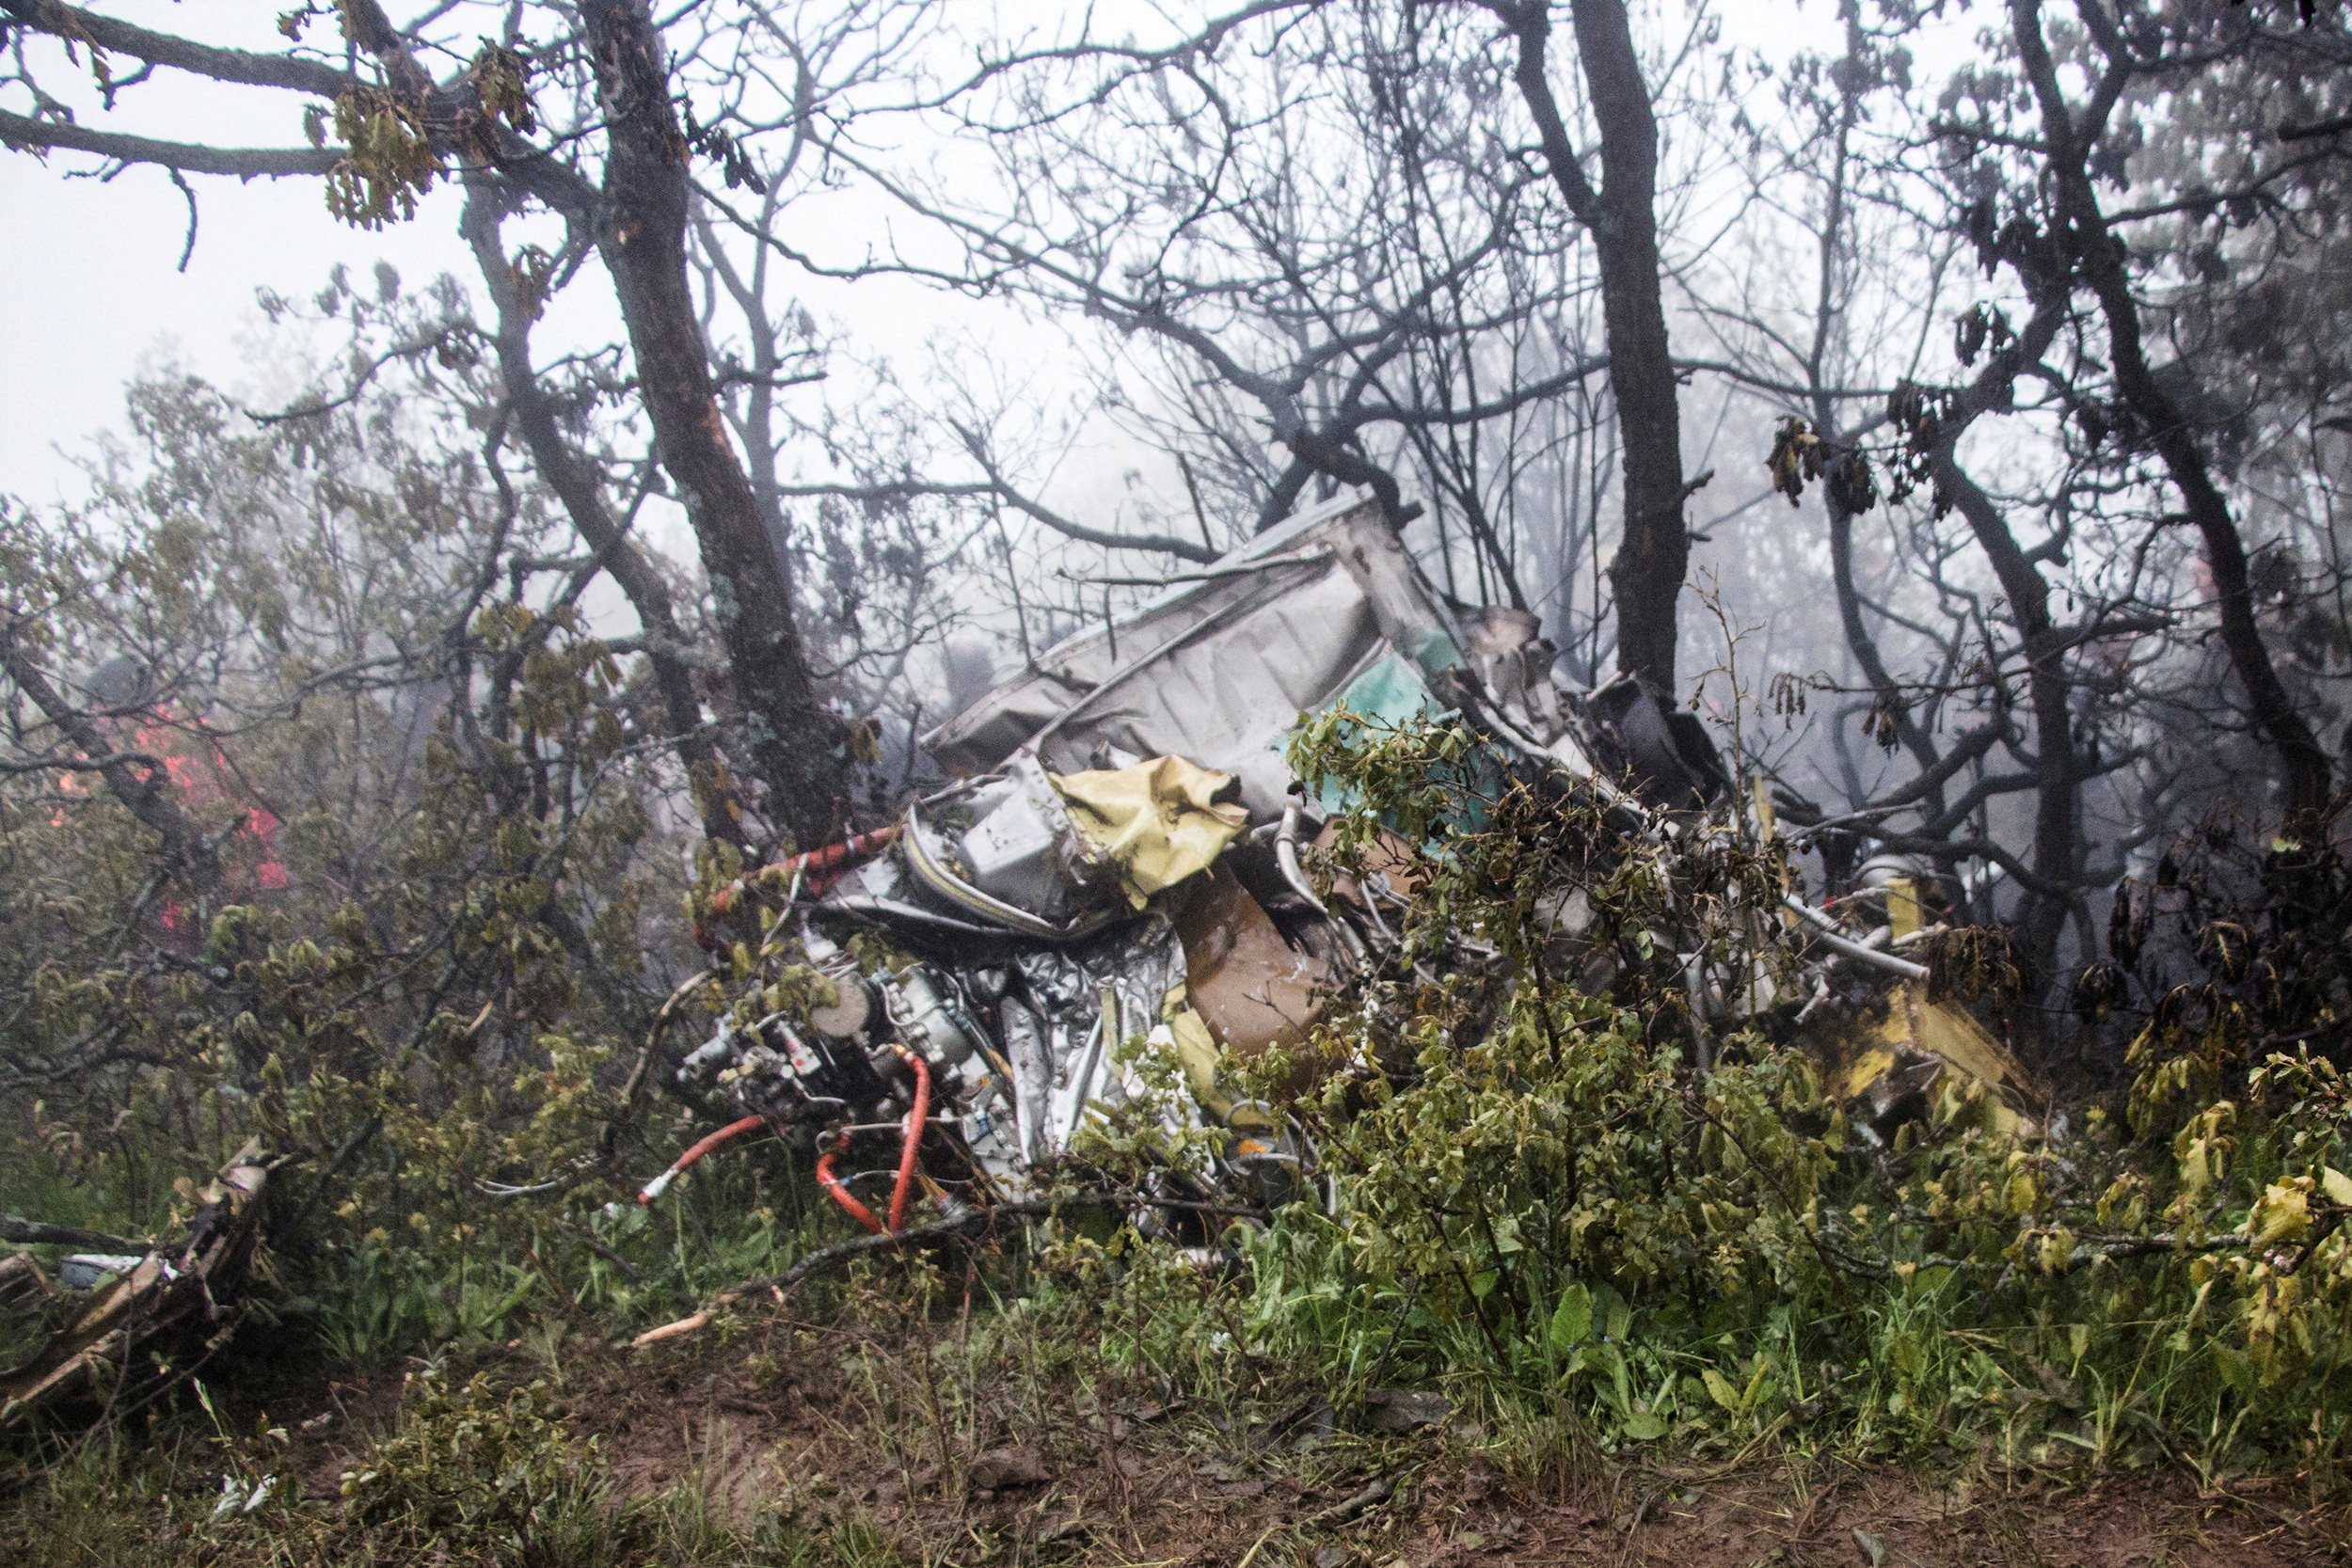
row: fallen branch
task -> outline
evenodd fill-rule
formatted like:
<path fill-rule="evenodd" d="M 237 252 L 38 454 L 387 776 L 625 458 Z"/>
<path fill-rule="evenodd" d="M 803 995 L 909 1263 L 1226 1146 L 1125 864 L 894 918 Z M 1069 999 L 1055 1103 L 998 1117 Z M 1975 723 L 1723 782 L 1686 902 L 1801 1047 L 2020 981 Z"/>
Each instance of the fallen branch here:
<path fill-rule="evenodd" d="M 97 1231 L 28 1220 L 10 1214 L 0 1213 L 0 1242 L 23 1244 L 58 1244 L 89 1248 L 116 1254 L 145 1254 L 154 1250 L 153 1244 Z"/>
<path fill-rule="evenodd" d="M 707 1325 L 716 1311 L 752 1293 L 770 1290 L 780 1294 L 812 1277 L 865 1257 L 885 1254 L 961 1236 L 1005 1219 L 1045 1217 L 1072 1206 L 1099 1200 L 1087 1196 L 1008 1202 L 924 1225 L 865 1236 L 810 1253 L 780 1273 L 742 1280 L 719 1291 L 705 1309 L 640 1334 L 629 1341 L 630 1348 L 639 1348 L 696 1331 Z"/>
<path fill-rule="evenodd" d="M 1383 1477 L 1375 1480 L 1352 1496 L 1304 1518 L 1289 1524 L 1279 1522 L 1267 1528 L 1241 1559 L 1235 1568 L 1249 1568 L 1269 1541 L 1285 1528 L 1302 1530 L 1335 1528 L 1388 1499 L 1393 1491 L 1392 1478 Z"/>
<path fill-rule="evenodd" d="M 1376 1478 L 1357 1493 L 1300 1521 L 1299 1528 L 1327 1528 L 1346 1522 L 1390 1497 L 1393 1488 L 1392 1478 Z"/>
<path fill-rule="evenodd" d="M 2062 1275 L 2103 1262 L 2155 1256 L 2259 1251 L 2261 1245 L 2242 1233 L 2233 1231 L 2211 1237 L 2191 1239 L 2167 1232 L 2145 1235 L 2079 1235 L 2067 1258 L 2051 1269 L 2033 1264 L 2042 1278 Z M 1999 1269 L 2005 1278 L 2020 1267 L 2018 1259 L 2005 1255 L 1988 1259 L 1926 1254 L 1916 1259 L 1883 1262 L 1855 1257 L 1841 1250 L 1832 1249 L 1840 1266 L 1863 1277 L 1883 1281 L 1893 1278 L 1906 1266 L 1914 1273 L 1932 1269 L 1958 1271 Z"/>

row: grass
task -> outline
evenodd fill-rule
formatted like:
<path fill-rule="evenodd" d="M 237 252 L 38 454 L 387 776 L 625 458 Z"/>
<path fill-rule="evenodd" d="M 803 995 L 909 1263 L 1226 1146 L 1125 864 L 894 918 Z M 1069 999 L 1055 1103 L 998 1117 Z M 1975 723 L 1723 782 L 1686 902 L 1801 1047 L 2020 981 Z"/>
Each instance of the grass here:
<path fill-rule="evenodd" d="M 1993 1313 L 1981 1280 L 1949 1269 L 1851 1284 L 1836 1310 L 1808 1316 L 1790 1304 L 1661 1311 L 1602 1288 L 1475 1317 L 1438 1310 L 1420 1285 L 1365 1265 L 1342 1224 L 1301 1211 L 1239 1242 L 1244 1266 L 1205 1272 L 1122 1235 L 1062 1229 L 989 1258 L 882 1259 L 777 1302 L 746 1302 L 689 1340 L 631 1356 L 612 1345 L 843 1233 L 784 1161 L 757 1154 L 708 1166 L 653 1211 L 485 1206 L 478 1223 L 351 1236 L 275 1255 L 277 1323 L 253 1330 L 206 1372 L 213 1398 L 76 1444 L 20 1440 L 0 1504 L 0 1547 L 20 1562 L 271 1564 L 475 1560 L 564 1568 L 658 1563 L 1021 1564 L 1140 1558 L 1202 1532 L 1263 1566 L 1429 1516 L 1472 1473 L 1492 1476 L 1518 1508 L 1563 1509 L 1599 1496 L 1637 1512 L 1764 1472 L 1793 1487 L 1782 1514 L 1813 1520 L 1820 1480 L 1894 1458 L 1926 1489 L 1960 1475 L 1998 1492 L 2019 1475 L 2108 1487 L 2140 1475 L 2189 1504 L 2221 1496 L 2260 1469 L 2297 1520 L 2345 1493 L 2342 1412 L 2315 1411 L 2301 1449 L 2249 1441 L 2249 1384 L 2178 1319 L 2058 1279 Z M 1387 1438 L 1371 1429 L 1368 1395 L 1392 1386 L 1442 1391 L 1457 1412 L 1443 1427 Z M 1056 1480 L 1037 1494 L 979 1495 L 975 1463 L 1011 1446 L 1034 1450 Z M 1409 1482 L 1362 1521 L 1297 1528 L 1359 1492 L 1369 1475 Z M 428 1364 L 465 1399 L 401 1390 L 403 1373 Z M 342 1471 L 397 1478 L 341 1496 Z"/>
<path fill-rule="evenodd" d="M 1193 1392 L 1129 1354 L 1119 1303 L 1000 1310 L 952 1273 L 877 1269 L 821 1314 L 763 1307 L 700 1336 L 631 1355 L 583 1337 L 558 1336 L 553 1365 L 527 1345 L 441 1359 L 431 1395 L 389 1370 L 344 1384 L 336 1401 L 256 1406 L 231 1394 L 17 1471 L 0 1507 L 0 1550 L 26 1567 L 174 1561 L 233 1568 L 475 1563 L 578 1568 L 652 1563 L 691 1568 L 1012 1568 L 1179 1561 L 1266 1565 L 1669 1560 L 1693 1568 L 1778 1560 L 1873 1561 L 1858 1529 L 1902 1565 L 2074 1562 L 2093 1555 L 2241 1566 L 2321 1560 L 2345 1545 L 2342 1513 L 2280 1479 L 2203 1488 L 2180 1469 L 2100 1474 L 2090 1456 L 2015 1466 L 1988 1452 L 1899 1468 L 1861 1463 L 1844 1447 L 1769 1444 L 1711 1458 L 1668 1443 L 1606 1455 L 1571 1406 L 1515 1401 L 1400 1434 L 1382 1434 L 1263 1354 L 1262 1378 Z M 1032 1448 L 1048 1481 L 991 1495 L 974 1485 L 977 1460 L 1010 1443 Z M 389 1476 L 345 1498 L 334 1481 L 345 1470 Z M 311 1410 L 348 1410 L 318 1431 Z"/>
<path fill-rule="evenodd" d="M 1484 1284 L 1396 1271 L 1344 1220 L 1294 1210 L 1268 1229 L 1232 1232 L 1241 1266 L 1207 1272 L 1117 1231 L 1058 1227 L 996 1255 L 876 1259 L 780 1301 L 748 1300 L 691 1338 L 631 1356 L 613 1344 L 846 1233 L 772 1149 L 708 1164 L 655 1209 L 474 1199 L 458 1219 L 374 1227 L 323 1216 L 317 1245 L 279 1248 L 266 1300 L 279 1314 L 206 1370 L 214 1398 L 74 1445 L 19 1441 L 0 1509 L 0 1547 L 24 1562 L 420 1563 L 458 1560 L 587 1568 L 631 1562 L 1019 1565 L 1257 1550 L 1253 1568 L 1341 1545 L 1391 1553 L 1406 1521 L 1448 1542 L 1480 1536 L 1469 1477 L 1488 1476 L 1514 1511 L 1630 1510 L 1628 1535 L 1693 1528 L 1724 1486 L 1758 1509 L 1758 1474 L 1789 1490 L 1771 1505 L 1793 1540 L 1846 1517 L 1815 1492 L 1899 1460 L 1896 1489 L 1943 1497 L 1954 1476 L 1998 1494 L 2025 1476 L 2081 1488 L 2156 1486 L 2161 1512 L 2209 1505 L 2261 1470 L 2270 1508 L 2313 1540 L 2348 1485 L 2336 1382 L 2263 1383 L 2218 1334 L 2192 1332 L 2178 1282 L 2094 1269 L 2045 1277 L 1945 1267 L 1836 1281 L 1809 1297 L 1748 1287 L 1623 1295 L 1582 1265 L 1522 1249 Z M 1374 1429 L 1372 1395 L 1396 1387 L 1444 1393 L 1454 1418 L 1398 1436 Z M 1052 1480 L 987 1497 L 984 1458 L 1028 1449 Z M 1393 1493 L 1344 1519 L 1329 1517 L 1373 1478 Z M 1509 1182 L 1527 1179 L 1501 1137 L 1490 1148 Z"/>

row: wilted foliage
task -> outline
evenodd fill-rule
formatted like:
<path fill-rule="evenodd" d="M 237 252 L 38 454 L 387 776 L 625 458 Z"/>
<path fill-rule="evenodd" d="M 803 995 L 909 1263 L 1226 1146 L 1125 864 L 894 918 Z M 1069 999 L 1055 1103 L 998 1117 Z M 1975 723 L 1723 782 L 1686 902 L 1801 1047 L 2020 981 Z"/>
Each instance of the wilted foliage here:
<path fill-rule="evenodd" d="M 2130 1053 L 2137 1076 L 2128 1094 L 2071 1108 L 2037 1137 L 1963 1123 L 1909 1122 L 1889 1144 L 1858 1135 L 1785 1011 L 1733 1034 L 1689 1014 L 1677 966 L 1723 961 L 1736 951 L 1737 911 L 1774 886 L 1773 854 L 1700 832 L 1670 844 L 1610 837 L 1593 811 L 1517 786 L 1465 784 L 1473 738 L 1441 726 L 1382 732 L 1342 718 L 1299 743 L 1307 775 L 1358 791 L 1351 840 L 1394 832 L 1415 844 L 1416 914 L 1493 948 L 1476 973 L 1396 972 L 1326 1028 L 1325 1051 L 1361 1065 L 1328 1092 L 1319 1138 L 1340 1193 L 1328 1217 L 1297 1210 L 1264 1239 L 1255 1307 L 1337 1366 L 1378 1341 L 1527 1414 L 1558 1398 L 1610 1442 L 1821 1425 L 1896 1450 L 1971 1437 L 2013 1457 L 2079 1445 L 2110 1461 L 2182 1452 L 2217 1465 L 2255 1449 L 2315 1459 L 2342 1454 L 2352 1350 L 2352 1129 L 2340 1062 L 2306 1038 L 2281 1050 L 2248 1009 L 2173 1011 L 2151 1022 Z M 1329 1340 L 1313 1307 L 1315 1275 L 1337 1269 L 1365 1306 Z M 1589 885 L 1596 919 L 1570 941 L 1546 890 Z M 1613 949 L 1622 975 L 1606 997 L 1577 986 L 1596 949 Z"/>

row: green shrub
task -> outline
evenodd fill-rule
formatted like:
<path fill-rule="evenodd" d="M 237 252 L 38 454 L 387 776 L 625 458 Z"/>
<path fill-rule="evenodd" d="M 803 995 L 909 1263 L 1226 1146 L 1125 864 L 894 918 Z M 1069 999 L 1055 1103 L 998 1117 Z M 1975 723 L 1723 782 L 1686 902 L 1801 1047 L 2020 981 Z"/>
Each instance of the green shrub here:
<path fill-rule="evenodd" d="M 418 1549 L 461 1541 L 470 1557 L 522 1568 L 582 1568 L 624 1560 L 631 1553 L 634 1518 L 610 1493 L 597 1439 L 577 1442 L 566 1432 L 545 1382 L 500 1391 L 481 1373 L 459 1386 L 430 1370 L 410 1378 L 399 1427 L 342 1479 L 345 1509 L 339 1529 L 376 1549 Z"/>
<path fill-rule="evenodd" d="M 1344 1380 L 1373 1364 L 1446 1380 L 1515 1423 L 1553 1419 L 1611 1445 L 1664 1437 L 1735 1448 L 1770 1433 L 1898 1453 L 1972 1444 L 2014 1459 L 2182 1457 L 2221 1465 L 2261 1455 L 2340 1465 L 2352 1424 L 2352 1108 L 2338 1064 L 2311 1046 L 2265 1052 L 2254 1020 L 2209 1003 L 2200 1030 L 2152 1020 L 2133 1048 L 2136 1083 L 2113 1103 L 2088 1103 L 2064 1137 L 2018 1141 L 1976 1128 L 1907 1126 L 1887 1148 L 1855 1135 L 1802 1050 L 1693 1004 L 1693 992 L 1786 962 L 1748 911 L 1772 909 L 1784 874 L 1769 848 L 1704 824 L 1660 843 L 1519 780 L 1462 802 L 1467 732 L 1422 723 L 1388 731 L 1336 714 L 1304 730 L 1293 759 L 1312 784 L 1341 784 L 1359 806 L 1343 824 L 1343 855 L 1383 831 L 1406 836 L 1420 883 L 1395 963 L 1335 1002 L 1316 1051 L 1355 1069 L 1333 1077 L 1311 1119 L 1340 1193 L 1334 1216 L 1294 1210 L 1254 1243 L 1254 1316 L 1270 1338 Z M 1591 890 L 1592 928 L 1570 944 L 1540 912 L 1568 885 Z M 1576 989 L 1598 959 L 1618 976 L 1608 1000 Z M 1444 974 L 1442 953 L 1489 956 Z"/>

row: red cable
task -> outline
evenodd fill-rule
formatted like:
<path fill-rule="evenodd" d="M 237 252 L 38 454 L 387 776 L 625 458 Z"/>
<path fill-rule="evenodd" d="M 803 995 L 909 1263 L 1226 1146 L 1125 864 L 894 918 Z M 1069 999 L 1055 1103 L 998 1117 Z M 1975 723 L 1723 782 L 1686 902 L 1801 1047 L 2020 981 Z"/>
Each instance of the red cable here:
<path fill-rule="evenodd" d="M 835 1151 L 830 1148 L 818 1156 L 816 1165 L 816 1176 L 820 1185 L 834 1201 L 870 1232 L 881 1233 L 884 1227 L 864 1204 L 855 1197 L 834 1173 L 833 1163 Z"/>
<path fill-rule="evenodd" d="M 753 1115 L 739 1119 L 707 1135 L 691 1146 L 663 1172 L 642 1189 L 637 1199 L 640 1204 L 651 1204 L 676 1176 L 728 1141 L 765 1125 L 763 1117 Z"/>
<path fill-rule="evenodd" d="M 902 1139 L 901 1156 L 890 1207 L 887 1227 L 848 1189 L 833 1169 L 836 1149 L 829 1148 L 820 1154 L 814 1169 L 822 1189 L 848 1213 L 871 1233 L 895 1232 L 903 1227 L 906 1204 L 911 1191 L 922 1131 L 929 1114 L 930 1078 L 928 1067 L 920 1056 L 898 1046 L 899 1053 L 913 1067 L 917 1083 Z"/>
<path fill-rule="evenodd" d="M 929 1068 L 920 1054 L 900 1046 L 898 1053 L 912 1068 L 915 1076 L 914 1095 L 905 1125 L 900 1160 L 889 1212 L 890 1229 L 895 1232 L 903 1227 L 905 1210 L 918 1159 L 919 1146 L 928 1117 L 930 1087 Z"/>

